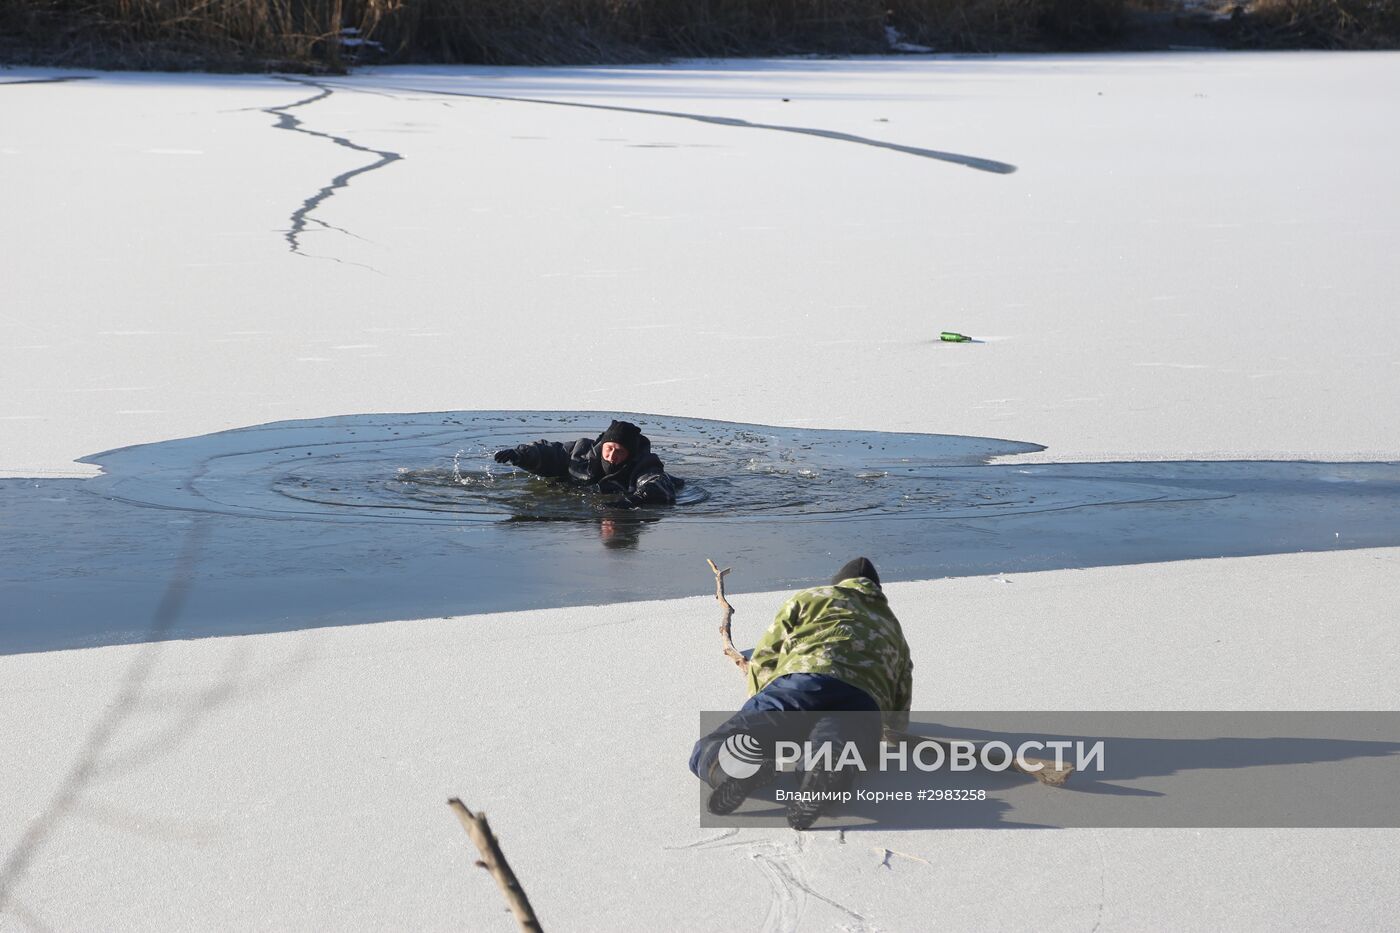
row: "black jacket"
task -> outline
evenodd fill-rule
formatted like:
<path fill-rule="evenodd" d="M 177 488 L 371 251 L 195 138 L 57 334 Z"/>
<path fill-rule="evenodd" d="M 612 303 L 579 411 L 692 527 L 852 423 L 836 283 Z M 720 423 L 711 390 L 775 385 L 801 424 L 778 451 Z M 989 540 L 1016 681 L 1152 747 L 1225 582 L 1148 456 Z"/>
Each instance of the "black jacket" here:
<path fill-rule="evenodd" d="M 663 462 L 651 451 L 649 439 L 640 435 L 638 446 L 622 464 L 613 466 L 602 459 L 601 435 L 597 438 L 582 438 L 569 444 L 542 440 L 514 447 L 517 466 L 536 475 L 564 480 L 574 486 L 595 486 L 600 492 L 625 496 L 629 505 L 673 504 L 683 481 L 665 474 Z"/>

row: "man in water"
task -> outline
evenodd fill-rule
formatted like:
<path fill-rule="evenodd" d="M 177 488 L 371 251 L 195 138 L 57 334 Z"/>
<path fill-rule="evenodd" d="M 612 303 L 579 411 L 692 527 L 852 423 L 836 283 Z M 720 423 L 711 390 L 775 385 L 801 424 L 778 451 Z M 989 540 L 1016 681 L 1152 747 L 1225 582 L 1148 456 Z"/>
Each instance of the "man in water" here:
<path fill-rule="evenodd" d="M 822 812 L 823 794 L 849 789 L 856 772 L 836 766 L 847 743 L 852 742 L 867 770 L 876 766 L 883 724 L 905 729 L 911 702 L 913 664 L 900 624 L 890 609 L 873 563 L 861 556 L 843 565 L 828 585 L 798 592 L 787 600 L 751 654 L 747 671 L 750 697 L 741 710 L 718 729 L 696 743 L 690 761 L 690 770 L 713 787 L 707 806 L 717 816 L 733 812 L 751 793 L 777 779 L 772 749 L 776 741 L 806 742 L 815 750 L 830 741 L 832 767 L 817 766 L 803 774 L 799 795 L 787 802 L 787 820 L 793 829 L 807 830 Z M 735 749 L 748 749 L 750 760 L 733 767 Z"/>
<path fill-rule="evenodd" d="M 497 451 L 493 456 L 497 463 L 515 465 L 538 476 L 561 479 L 574 486 L 591 487 L 604 494 L 620 494 L 620 498 L 605 503 L 605 507 L 631 509 L 646 505 L 673 504 L 683 481 L 666 473 L 662 462 L 651 450 L 650 441 L 634 423 L 613 420 L 605 431 L 596 438 L 582 438 L 571 443 L 542 440 Z"/>

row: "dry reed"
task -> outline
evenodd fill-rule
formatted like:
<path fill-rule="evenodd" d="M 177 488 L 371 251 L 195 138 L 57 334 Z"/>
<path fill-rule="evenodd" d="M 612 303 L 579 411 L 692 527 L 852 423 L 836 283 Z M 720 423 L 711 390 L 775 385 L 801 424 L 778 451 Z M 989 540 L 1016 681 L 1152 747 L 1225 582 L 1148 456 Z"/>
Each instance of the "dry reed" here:
<path fill-rule="evenodd" d="M 887 27 L 894 27 L 907 40 L 941 51 L 1058 50 L 1130 46 L 1134 14 L 1171 8 L 1170 0 L 0 0 L 0 61 L 142 69 L 279 70 L 339 71 L 358 60 L 510 64 L 600 63 L 717 56 L 872 53 L 887 50 Z M 1255 47 L 1382 48 L 1400 43 L 1400 0 L 1254 0 L 1235 5 L 1222 1 L 1213 5 L 1236 15 L 1215 17 L 1212 27 L 1222 46 Z"/>

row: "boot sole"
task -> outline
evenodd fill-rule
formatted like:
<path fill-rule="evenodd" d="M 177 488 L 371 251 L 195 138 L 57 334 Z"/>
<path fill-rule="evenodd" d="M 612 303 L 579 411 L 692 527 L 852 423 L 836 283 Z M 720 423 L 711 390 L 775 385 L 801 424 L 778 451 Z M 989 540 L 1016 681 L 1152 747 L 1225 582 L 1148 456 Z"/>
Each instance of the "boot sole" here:
<path fill-rule="evenodd" d="M 765 769 L 750 777 L 741 779 L 729 778 L 713 790 L 706 805 L 711 814 L 720 816 L 732 813 L 754 792 L 772 783 L 776 778 L 777 774 L 775 770 Z"/>
<path fill-rule="evenodd" d="M 794 830 L 805 831 L 811 828 L 824 812 L 830 801 L 820 800 L 805 801 L 800 799 L 787 801 L 786 814 L 788 825 Z M 824 771 L 814 771 L 805 775 L 800 786 L 800 791 L 806 793 L 824 793 L 839 790 L 844 783 L 840 774 Z"/>

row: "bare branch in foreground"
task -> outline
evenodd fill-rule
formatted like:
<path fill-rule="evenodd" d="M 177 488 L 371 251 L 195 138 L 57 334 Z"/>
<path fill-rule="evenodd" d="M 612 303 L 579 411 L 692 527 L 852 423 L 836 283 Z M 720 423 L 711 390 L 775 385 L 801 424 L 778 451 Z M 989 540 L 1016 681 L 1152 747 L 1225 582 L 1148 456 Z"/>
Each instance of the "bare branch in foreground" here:
<path fill-rule="evenodd" d="M 459 798 L 451 798 L 448 802 L 482 857 L 475 864 L 486 869 L 498 883 L 521 930 L 527 933 L 542 933 L 542 928 L 525 893 L 510 867 L 491 829 L 484 813 L 473 813 Z"/>
<path fill-rule="evenodd" d="M 720 626 L 720 633 L 724 644 L 723 653 L 732 660 L 739 668 L 741 672 L 747 673 L 749 662 L 735 647 L 731 635 L 731 622 L 734 610 L 731 604 L 727 601 L 724 590 L 723 577 L 730 572 L 730 568 L 720 569 L 713 560 L 707 559 L 707 563 L 715 576 L 716 588 L 716 597 L 723 607 L 723 616 Z"/>

